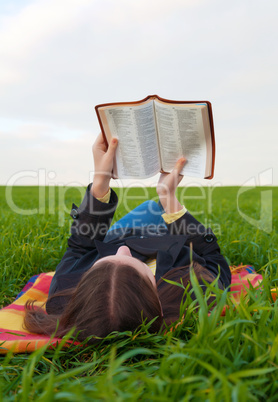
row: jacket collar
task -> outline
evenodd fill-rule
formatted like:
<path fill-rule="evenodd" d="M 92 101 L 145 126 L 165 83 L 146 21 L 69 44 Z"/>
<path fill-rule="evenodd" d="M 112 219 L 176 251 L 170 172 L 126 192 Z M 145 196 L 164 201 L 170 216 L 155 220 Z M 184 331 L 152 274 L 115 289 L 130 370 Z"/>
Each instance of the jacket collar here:
<path fill-rule="evenodd" d="M 130 248 L 132 256 L 144 262 L 151 258 L 156 258 L 157 262 L 156 279 L 164 275 L 168 270 L 172 268 L 181 250 L 187 239 L 187 235 L 165 235 L 158 237 L 146 237 L 140 238 L 132 236 L 121 240 L 109 243 L 105 243 L 97 240 L 95 240 L 95 244 L 100 257 L 101 258 L 111 255 L 115 255 L 120 246 L 125 245 Z"/>

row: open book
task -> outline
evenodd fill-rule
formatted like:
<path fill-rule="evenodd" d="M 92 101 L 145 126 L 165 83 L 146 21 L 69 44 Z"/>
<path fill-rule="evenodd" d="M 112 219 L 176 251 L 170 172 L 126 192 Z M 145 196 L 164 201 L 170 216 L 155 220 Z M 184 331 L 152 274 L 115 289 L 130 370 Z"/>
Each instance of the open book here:
<path fill-rule="evenodd" d="M 114 176 L 120 178 L 147 178 L 153 176 L 161 171 L 170 172 L 180 157 L 184 157 L 188 160 L 180 174 L 188 176 L 212 179 L 214 170 L 215 150 L 214 130 L 211 104 L 207 101 L 173 101 L 160 98 L 155 94 L 137 102 L 111 103 L 98 105 L 95 107 L 102 132 L 108 143 L 115 136 L 119 141 L 113 171 Z"/>

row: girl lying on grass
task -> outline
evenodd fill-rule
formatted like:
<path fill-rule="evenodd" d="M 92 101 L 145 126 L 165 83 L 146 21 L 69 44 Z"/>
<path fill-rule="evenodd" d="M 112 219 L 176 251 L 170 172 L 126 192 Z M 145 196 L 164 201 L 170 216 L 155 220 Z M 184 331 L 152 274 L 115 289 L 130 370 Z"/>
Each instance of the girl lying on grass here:
<path fill-rule="evenodd" d="M 117 146 L 117 140 L 113 139 L 108 148 L 100 134 L 93 147 L 95 170 L 93 184 L 88 186 L 85 196 L 79 208 L 74 205 L 71 214 L 73 221 L 67 250 L 57 268 L 50 287 L 49 297 L 46 306 L 47 315 L 42 309 L 34 308 L 31 302 L 26 304 L 25 326 L 31 332 L 50 335 L 54 333 L 59 322 L 56 336 L 63 336 L 74 326 L 81 341 L 92 335 L 103 338 L 113 331 L 134 331 L 145 319 L 147 323 L 156 318 L 148 329 L 152 332 L 158 331 L 165 323 L 169 325 L 179 319 L 180 306 L 184 293 L 182 288 L 165 281 L 165 279 L 181 283 L 186 287 L 190 281 L 190 262 L 200 284 L 204 287 L 204 280 L 211 284 L 219 274 L 218 285 L 221 290 L 232 282 L 229 267 L 221 253 L 214 234 L 200 223 L 180 204 L 175 195 L 177 186 L 183 177 L 179 174 L 185 163 L 184 157 L 178 160 L 172 172 L 161 174 L 157 187 L 157 193 L 161 202 L 147 201 L 128 214 L 109 229 L 117 204 L 117 195 L 109 186 L 112 175 L 113 160 Z M 155 276 L 150 268 L 152 265 L 155 272 Z"/>

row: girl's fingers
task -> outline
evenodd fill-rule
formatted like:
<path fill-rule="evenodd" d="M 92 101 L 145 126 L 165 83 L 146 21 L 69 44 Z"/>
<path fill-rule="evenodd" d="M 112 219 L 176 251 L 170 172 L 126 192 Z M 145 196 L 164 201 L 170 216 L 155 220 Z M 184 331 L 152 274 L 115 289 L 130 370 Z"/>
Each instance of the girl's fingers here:
<path fill-rule="evenodd" d="M 104 139 L 102 133 L 100 132 L 97 137 L 94 144 L 99 145 L 103 143 L 104 141 Z"/>
<path fill-rule="evenodd" d="M 114 158 L 116 150 L 118 145 L 118 141 L 117 138 L 112 138 L 112 139 L 109 144 L 108 149 L 106 154 L 107 154 L 108 159 L 112 160 Z"/>
<path fill-rule="evenodd" d="M 183 158 L 181 158 L 177 161 L 175 166 L 173 170 L 179 175 L 181 172 L 186 162 L 186 159 L 182 157 Z"/>
<path fill-rule="evenodd" d="M 100 150 L 104 152 L 105 152 L 107 147 L 106 146 L 102 133 L 99 133 L 99 134 L 96 139 L 93 145 L 92 150 L 93 148 L 93 154 L 94 152 L 96 153 Z"/>

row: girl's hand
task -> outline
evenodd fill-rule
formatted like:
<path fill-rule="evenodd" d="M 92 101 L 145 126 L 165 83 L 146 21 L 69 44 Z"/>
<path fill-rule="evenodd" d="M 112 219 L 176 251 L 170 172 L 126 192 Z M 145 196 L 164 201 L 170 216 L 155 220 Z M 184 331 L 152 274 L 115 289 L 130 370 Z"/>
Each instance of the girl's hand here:
<path fill-rule="evenodd" d="M 186 158 L 180 158 L 177 162 L 174 168 L 171 173 L 161 173 L 156 189 L 161 203 L 166 213 L 172 213 L 177 212 L 182 209 L 182 207 L 175 195 L 177 187 L 183 177 L 180 173 L 186 162 Z"/>
<path fill-rule="evenodd" d="M 97 138 L 93 146 L 94 165 L 95 169 L 94 176 L 93 185 L 91 189 L 92 195 L 96 198 L 101 198 L 106 195 L 109 190 L 110 179 L 112 178 L 113 162 L 118 143 L 118 141 L 116 138 L 112 138 L 108 147 L 107 146 L 102 134 L 100 133 Z"/>

